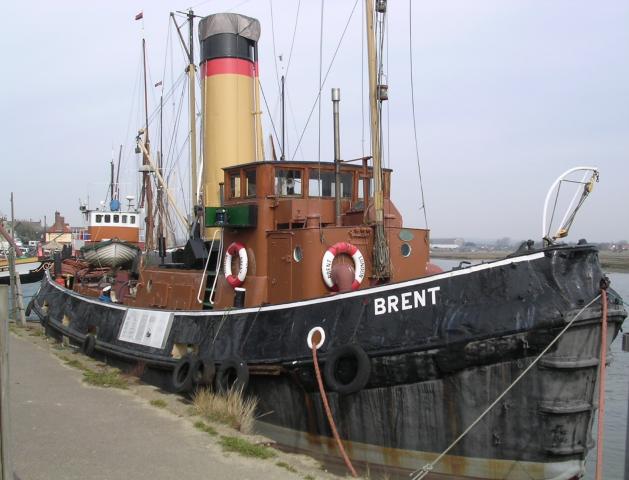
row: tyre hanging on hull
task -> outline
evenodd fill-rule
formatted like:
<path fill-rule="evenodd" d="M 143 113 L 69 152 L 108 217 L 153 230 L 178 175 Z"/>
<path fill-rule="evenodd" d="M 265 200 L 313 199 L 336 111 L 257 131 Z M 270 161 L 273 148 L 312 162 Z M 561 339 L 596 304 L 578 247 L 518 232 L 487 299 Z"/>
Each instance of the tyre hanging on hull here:
<path fill-rule="evenodd" d="M 232 357 L 222 362 L 217 371 L 214 382 L 216 391 L 220 393 L 226 393 L 232 389 L 238 389 L 244 391 L 248 385 L 249 377 L 249 371 L 246 362 L 236 357 Z"/>
<path fill-rule="evenodd" d="M 177 393 L 191 391 L 193 384 L 193 367 L 195 360 L 193 357 L 186 355 L 177 362 L 172 372 L 171 379 L 171 385 L 173 390 Z"/>
<path fill-rule="evenodd" d="M 215 364 L 211 358 L 196 358 L 192 365 L 192 384 L 200 386 L 205 386 L 212 385 L 216 372 Z"/>
<path fill-rule="evenodd" d="M 336 348 L 326 357 L 324 368 L 324 379 L 329 389 L 343 395 L 348 395 L 362 390 L 368 383 L 371 371 L 371 363 L 369 358 L 365 351 L 360 346 L 353 344 L 348 344 Z"/>
<path fill-rule="evenodd" d="M 96 339 L 94 335 L 92 334 L 87 334 L 84 339 L 81 345 L 81 352 L 88 356 L 92 356 L 95 350 L 96 343 Z"/>

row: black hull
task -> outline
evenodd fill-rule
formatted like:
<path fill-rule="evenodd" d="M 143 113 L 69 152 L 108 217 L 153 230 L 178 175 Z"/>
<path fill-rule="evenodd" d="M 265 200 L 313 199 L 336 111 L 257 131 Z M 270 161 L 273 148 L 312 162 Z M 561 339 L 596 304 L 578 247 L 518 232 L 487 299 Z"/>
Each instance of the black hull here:
<path fill-rule="evenodd" d="M 28 273 L 20 274 L 20 284 L 26 284 L 35 283 L 41 281 L 45 273 L 45 269 L 41 267 L 37 269 L 31 270 Z M 0 276 L 0 285 L 10 285 L 10 278 L 7 274 L 6 276 Z"/>
<path fill-rule="evenodd" d="M 248 363 L 251 376 L 247 390 L 259 398 L 260 411 L 266 414 L 261 429 L 289 447 L 336 456 L 314 380 L 311 355 L 305 339 L 312 327 L 322 326 L 327 336 L 320 353 L 322 363 L 335 349 L 348 344 L 359 345 L 369 355 L 370 373 L 366 387 L 350 395 L 329 394 L 341 436 L 346 439 L 352 459 L 386 467 L 395 473 L 419 468 L 448 446 L 521 373 L 582 307 L 598 295 L 602 275 L 595 247 L 561 247 L 411 281 L 291 304 L 208 312 L 172 312 L 172 316 L 153 310 L 130 309 L 82 297 L 53 283 L 47 276 L 33 306 L 50 334 L 67 336 L 80 345 L 89 332 L 97 332 L 96 354 L 132 365 L 145 365 L 145 379 L 168 388 L 169 374 L 177 361 L 170 354 L 184 345 L 220 364 L 231 359 L 241 359 Z M 493 411 L 434 469 L 449 478 L 509 478 L 568 479 L 581 473 L 591 437 L 600 342 L 600 301 L 590 306 L 542 359 Z M 621 303 L 610 297 L 608 343 L 614 339 L 626 314 Z M 166 330 L 164 337 L 141 338 L 151 317 Z"/>

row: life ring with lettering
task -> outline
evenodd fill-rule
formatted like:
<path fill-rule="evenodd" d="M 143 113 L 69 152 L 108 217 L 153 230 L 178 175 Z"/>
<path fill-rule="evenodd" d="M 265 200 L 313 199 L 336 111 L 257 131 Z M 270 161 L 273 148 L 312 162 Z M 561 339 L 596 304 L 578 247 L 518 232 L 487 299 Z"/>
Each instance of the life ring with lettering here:
<path fill-rule="evenodd" d="M 248 266 L 248 258 L 246 250 L 243 244 L 234 241 L 228 248 L 225 255 L 224 266 L 224 271 L 226 279 L 230 285 L 234 288 L 241 286 L 244 282 L 246 277 Z M 237 276 L 232 274 L 232 261 L 233 257 L 236 253 L 238 254 L 240 264 Z"/>
<path fill-rule="evenodd" d="M 332 350 L 325 360 L 324 371 L 324 378 L 329 389 L 343 395 L 348 395 L 362 390 L 367 384 L 369 380 L 371 372 L 371 363 L 369 358 L 365 351 L 359 345 L 353 344 L 346 344 Z"/>
<path fill-rule="evenodd" d="M 359 249 L 353 244 L 346 242 L 339 242 L 328 248 L 323 257 L 322 264 L 322 271 L 323 279 L 327 287 L 333 291 L 338 291 L 338 286 L 332 281 L 332 265 L 335 257 L 340 254 L 346 253 L 352 257 L 354 264 L 354 280 L 352 284 L 352 290 L 357 290 L 365 276 L 365 261 L 363 256 Z"/>

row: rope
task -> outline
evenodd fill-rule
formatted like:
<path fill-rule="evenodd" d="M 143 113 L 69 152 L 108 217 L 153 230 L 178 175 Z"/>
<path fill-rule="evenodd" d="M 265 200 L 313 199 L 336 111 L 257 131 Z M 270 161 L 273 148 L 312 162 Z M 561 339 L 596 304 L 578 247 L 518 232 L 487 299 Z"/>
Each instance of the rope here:
<path fill-rule="evenodd" d="M 412 480 L 418 480 L 422 479 L 431 472 L 439 461 L 484 418 L 486 414 L 494 408 L 499 402 L 537 363 L 559 339 L 572 325 L 578 319 L 582 313 L 602 296 L 599 294 L 580 310 L 573 318 L 545 348 L 521 374 L 516 378 L 514 382 L 510 385 L 499 395 L 497 399 L 488 406 L 474 422 L 449 445 L 442 453 L 438 455 L 436 459 L 417 470 L 412 473 Z"/>
<path fill-rule="evenodd" d="M 297 154 L 297 150 L 300 146 L 310 121 L 321 95 L 321 90 L 325 84 L 335 60 L 345 35 L 358 2 L 358 0 L 356 0 L 353 7 L 335 50 L 322 81 L 320 84 L 320 88 L 308 116 L 296 147 L 291 159 L 292 162 Z"/>
<path fill-rule="evenodd" d="M 276 84 L 279 92 L 281 90 L 279 77 L 279 73 L 277 61 L 276 47 L 274 27 L 273 3 L 274 1 L 270 0 L 269 1 L 270 12 L 271 20 L 272 44 L 273 49 L 273 53 L 276 78 Z"/>
<path fill-rule="evenodd" d="M 299 18 L 299 14 L 300 10 L 301 0 L 299 0 L 298 4 L 295 18 L 295 22 L 289 54 L 285 74 L 285 79 L 288 79 L 288 75 L 290 67 L 296 35 L 297 27 Z"/>
<path fill-rule="evenodd" d="M 337 430 L 326 395 L 318 362 L 317 353 L 317 342 L 313 340 L 312 345 L 313 362 L 320 393 L 329 424 L 342 457 L 348 469 L 351 473 L 353 477 L 357 478 L 357 474 L 349 458 L 346 453 Z"/>
<path fill-rule="evenodd" d="M 607 345 L 607 293 L 604 285 L 602 285 L 601 292 L 602 313 L 601 320 L 601 340 L 600 363 L 599 394 L 599 409 L 597 435 L 597 458 L 595 480 L 601 480 L 603 477 L 603 440 L 604 426 L 605 404 L 605 391 L 606 369 Z"/>
<path fill-rule="evenodd" d="M 421 202 L 420 210 L 423 210 L 426 229 L 428 229 L 427 215 L 424 194 L 423 183 L 421 169 L 417 131 L 415 107 L 414 87 L 413 68 L 412 36 L 412 0 L 409 0 L 409 57 L 410 73 L 411 95 L 411 104 L 413 120 L 413 125 L 415 149 L 418 172 L 420 184 Z"/>

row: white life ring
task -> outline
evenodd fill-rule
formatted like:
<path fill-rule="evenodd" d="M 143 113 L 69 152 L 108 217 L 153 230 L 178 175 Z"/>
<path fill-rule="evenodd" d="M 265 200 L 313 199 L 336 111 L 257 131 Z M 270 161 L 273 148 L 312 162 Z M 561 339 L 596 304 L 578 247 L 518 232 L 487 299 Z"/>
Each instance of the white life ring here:
<path fill-rule="evenodd" d="M 233 242 L 228 248 L 225 255 L 224 266 L 224 272 L 226 279 L 231 286 L 235 288 L 241 286 L 244 282 L 246 277 L 248 266 L 248 256 L 245 247 L 241 243 Z M 232 262 L 233 256 L 238 253 L 240 264 L 237 276 L 232 274 Z"/>
<path fill-rule="evenodd" d="M 335 257 L 339 254 L 345 253 L 351 256 L 354 262 L 354 280 L 352 284 L 352 290 L 357 290 L 365 276 L 365 261 L 363 256 L 359 249 L 350 243 L 344 242 L 339 242 L 328 248 L 323 257 L 322 264 L 322 271 L 323 279 L 327 287 L 334 291 L 338 291 L 338 286 L 333 283 L 332 276 L 332 265 Z"/>

